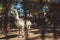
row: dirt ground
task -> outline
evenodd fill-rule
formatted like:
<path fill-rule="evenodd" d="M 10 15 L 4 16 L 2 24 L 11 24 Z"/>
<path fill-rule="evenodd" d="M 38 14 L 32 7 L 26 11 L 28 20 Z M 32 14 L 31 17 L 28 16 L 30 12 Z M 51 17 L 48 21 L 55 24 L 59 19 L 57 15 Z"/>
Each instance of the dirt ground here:
<path fill-rule="evenodd" d="M 44 38 L 42 38 L 42 34 L 41 34 L 39 29 L 34 29 L 30 30 L 31 31 L 27 34 L 29 34 L 28 39 L 29 37 L 29 40 L 60 40 L 60 37 L 58 35 L 57 38 L 58 39 L 54 38 L 54 37 L 53 33 L 45 33 L 44 36 L 45 34 Z M 19 39 L 18 34 L 18 29 L 14 29 L 14 31 L 12 28 L 11 33 L 10 31 L 7 35 L 9 36 L 5 36 L 3 32 L 3 34 L 0 34 L 0 40 L 25 40 L 25 37 L 21 37 Z M 25 34 L 21 32 L 21 36 L 22 34 L 24 36 Z"/>

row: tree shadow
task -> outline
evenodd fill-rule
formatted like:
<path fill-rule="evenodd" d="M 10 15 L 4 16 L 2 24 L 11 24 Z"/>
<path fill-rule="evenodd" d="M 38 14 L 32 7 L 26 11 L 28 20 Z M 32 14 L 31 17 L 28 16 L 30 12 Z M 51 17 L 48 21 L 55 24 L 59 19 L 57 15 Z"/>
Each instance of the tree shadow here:
<path fill-rule="evenodd" d="M 32 31 L 29 33 L 38 34 L 39 34 L 40 31 L 39 30 L 37 31 Z"/>
<path fill-rule="evenodd" d="M 54 32 L 53 36 L 54 34 L 54 40 L 57 40 L 58 36 L 60 39 L 60 31 L 55 29 Z"/>
<path fill-rule="evenodd" d="M 56 31 L 56 27 L 58 26 L 54 26 L 53 28 L 53 32 L 54 40 L 57 40 Z"/>
<path fill-rule="evenodd" d="M 41 26 L 36 25 L 38 26 L 33 26 L 34 29 L 38 29 L 38 31 L 31 31 L 35 34 L 41 34 L 41 36 L 30 39 L 33 40 L 37 38 L 39 38 L 43 40 L 46 40 L 44 39 L 45 37 L 45 27 Z"/>
<path fill-rule="evenodd" d="M 42 35 L 41 38 L 43 40 L 45 40 L 45 26 L 42 26 L 42 28 L 41 32 L 42 30 L 41 35 Z"/>
<path fill-rule="evenodd" d="M 30 40 L 34 40 L 42 37 L 38 36 L 37 37 L 31 38 L 28 39 Z"/>
<path fill-rule="evenodd" d="M 7 36 L 0 38 L 1 39 L 8 39 L 17 37 L 19 35 L 10 35 L 8 36 Z"/>

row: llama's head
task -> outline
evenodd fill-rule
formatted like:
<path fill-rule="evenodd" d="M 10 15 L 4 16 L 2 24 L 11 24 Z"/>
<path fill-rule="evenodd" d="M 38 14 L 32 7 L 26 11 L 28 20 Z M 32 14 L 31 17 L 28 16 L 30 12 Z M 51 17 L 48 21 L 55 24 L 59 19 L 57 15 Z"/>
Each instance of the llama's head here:
<path fill-rule="evenodd" d="M 11 13 L 13 17 L 17 17 L 18 16 L 18 12 L 17 9 L 12 9 Z"/>

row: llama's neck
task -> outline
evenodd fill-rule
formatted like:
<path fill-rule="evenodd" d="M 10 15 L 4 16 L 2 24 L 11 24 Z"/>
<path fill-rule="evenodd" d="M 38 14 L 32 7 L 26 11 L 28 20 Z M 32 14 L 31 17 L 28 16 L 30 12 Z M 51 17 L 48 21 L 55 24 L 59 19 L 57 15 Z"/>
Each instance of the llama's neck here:
<path fill-rule="evenodd" d="M 19 17 L 18 13 L 16 13 L 16 18 L 15 16 L 16 20 L 20 20 L 19 21 L 24 19 L 20 18 Z"/>
<path fill-rule="evenodd" d="M 19 19 L 19 16 L 17 12 L 16 17 L 16 19 Z"/>
<path fill-rule="evenodd" d="M 19 19 L 18 15 L 17 17 L 16 15 L 16 19 Z"/>
<path fill-rule="evenodd" d="M 15 10 L 16 15 L 15 18 L 18 19 L 19 19 L 19 16 L 17 10 Z"/>

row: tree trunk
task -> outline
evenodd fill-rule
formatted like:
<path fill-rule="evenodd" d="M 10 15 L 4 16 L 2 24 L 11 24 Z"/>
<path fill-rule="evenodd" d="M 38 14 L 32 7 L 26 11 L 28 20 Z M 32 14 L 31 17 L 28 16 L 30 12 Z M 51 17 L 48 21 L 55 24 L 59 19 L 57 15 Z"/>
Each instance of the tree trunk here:
<path fill-rule="evenodd" d="M 27 11 L 27 2 L 23 0 L 24 10 L 25 22 L 25 28 L 24 26 L 25 32 L 24 30 L 25 36 L 25 40 L 29 40 L 28 35 L 28 31 L 26 22 L 27 14 L 26 15 Z"/>
<path fill-rule="evenodd" d="M 10 4 L 11 2 L 11 0 L 5 0 L 4 2 L 3 0 L 3 5 L 5 8 L 3 11 L 5 12 L 2 14 L 6 15 L 4 17 L 4 30 L 6 34 L 7 34 L 10 28 L 9 21 L 8 13 Z"/>

